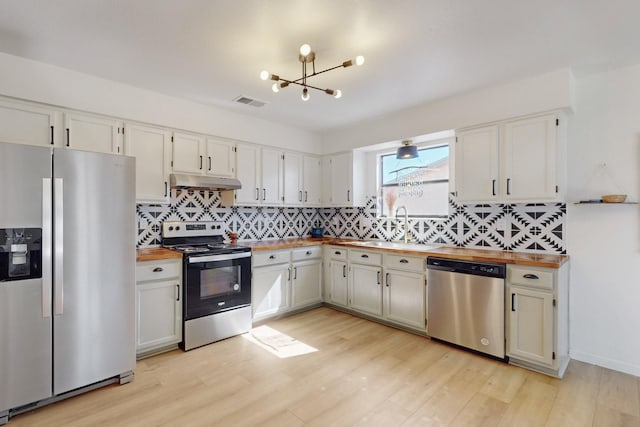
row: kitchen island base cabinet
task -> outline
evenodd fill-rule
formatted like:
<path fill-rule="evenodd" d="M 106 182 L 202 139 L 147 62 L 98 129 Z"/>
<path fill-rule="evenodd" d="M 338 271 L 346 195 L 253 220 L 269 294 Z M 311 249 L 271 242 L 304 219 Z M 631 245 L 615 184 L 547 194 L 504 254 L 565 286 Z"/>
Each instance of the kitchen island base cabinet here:
<path fill-rule="evenodd" d="M 569 363 L 568 350 L 568 268 L 566 264 L 559 269 L 551 269 L 516 266 L 507 266 L 507 296 L 506 303 L 507 353 L 510 363 L 561 378 Z"/>
<path fill-rule="evenodd" d="M 182 305 L 181 260 L 150 261 L 138 262 L 136 268 L 136 353 L 138 357 L 153 354 L 168 348 L 172 348 L 182 341 Z"/>

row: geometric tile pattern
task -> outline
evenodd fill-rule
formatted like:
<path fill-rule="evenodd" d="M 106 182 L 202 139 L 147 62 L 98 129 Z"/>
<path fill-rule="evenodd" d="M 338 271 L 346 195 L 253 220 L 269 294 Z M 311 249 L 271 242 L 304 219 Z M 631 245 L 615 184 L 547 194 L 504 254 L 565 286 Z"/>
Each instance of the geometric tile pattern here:
<path fill-rule="evenodd" d="M 238 232 L 239 240 L 259 240 L 309 236 L 312 227 L 323 226 L 325 236 L 398 241 L 404 237 L 404 222 L 402 218 L 378 218 L 376 198 L 370 198 L 364 207 L 335 208 L 257 207 L 221 207 L 218 192 L 187 190 L 172 190 L 169 205 L 138 204 L 136 208 L 138 220 L 138 247 L 159 246 L 161 223 L 167 220 L 212 220 L 226 222 L 226 232 Z M 564 231 L 567 207 L 564 203 L 538 204 L 495 204 L 461 205 L 451 196 L 449 202 L 451 215 L 445 219 L 408 219 L 409 234 L 415 243 L 439 243 L 463 247 L 499 249 L 509 251 L 566 254 Z"/>

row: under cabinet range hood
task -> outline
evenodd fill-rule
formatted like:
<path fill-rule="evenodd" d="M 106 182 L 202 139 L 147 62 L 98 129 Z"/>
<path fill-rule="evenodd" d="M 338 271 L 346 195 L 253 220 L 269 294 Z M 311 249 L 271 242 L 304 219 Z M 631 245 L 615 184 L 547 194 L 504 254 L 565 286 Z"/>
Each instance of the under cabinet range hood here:
<path fill-rule="evenodd" d="M 241 184 L 239 180 L 232 178 L 208 176 L 183 174 L 170 174 L 170 188 L 187 189 L 199 189 L 215 191 L 226 190 L 236 190 L 241 188 Z"/>

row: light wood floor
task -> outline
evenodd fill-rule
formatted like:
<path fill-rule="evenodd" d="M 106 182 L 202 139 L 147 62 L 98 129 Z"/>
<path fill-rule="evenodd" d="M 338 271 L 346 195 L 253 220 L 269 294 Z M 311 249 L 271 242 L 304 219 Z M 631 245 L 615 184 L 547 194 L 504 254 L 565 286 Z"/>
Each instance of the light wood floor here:
<path fill-rule="evenodd" d="M 12 418 L 8 426 L 173 426 L 412 426 L 416 425 L 489 426 L 640 426 L 640 378 L 574 361 L 571 363 L 564 379 L 558 380 L 476 355 L 327 308 L 321 308 L 266 324 L 272 328 L 318 350 L 297 357 L 280 358 L 244 337 L 239 336 L 189 352 L 173 351 L 137 362 L 136 379 L 131 384 L 110 386 Z"/>

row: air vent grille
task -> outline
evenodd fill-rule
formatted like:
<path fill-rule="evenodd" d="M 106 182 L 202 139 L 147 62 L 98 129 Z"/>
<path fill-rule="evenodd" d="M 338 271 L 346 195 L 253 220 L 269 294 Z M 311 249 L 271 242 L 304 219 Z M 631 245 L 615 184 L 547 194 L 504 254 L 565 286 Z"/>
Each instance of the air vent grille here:
<path fill-rule="evenodd" d="M 236 98 L 235 97 L 234 101 L 242 104 L 249 105 L 256 107 L 262 107 L 267 104 L 265 103 L 267 102 L 257 100 L 246 96 L 240 96 Z"/>

